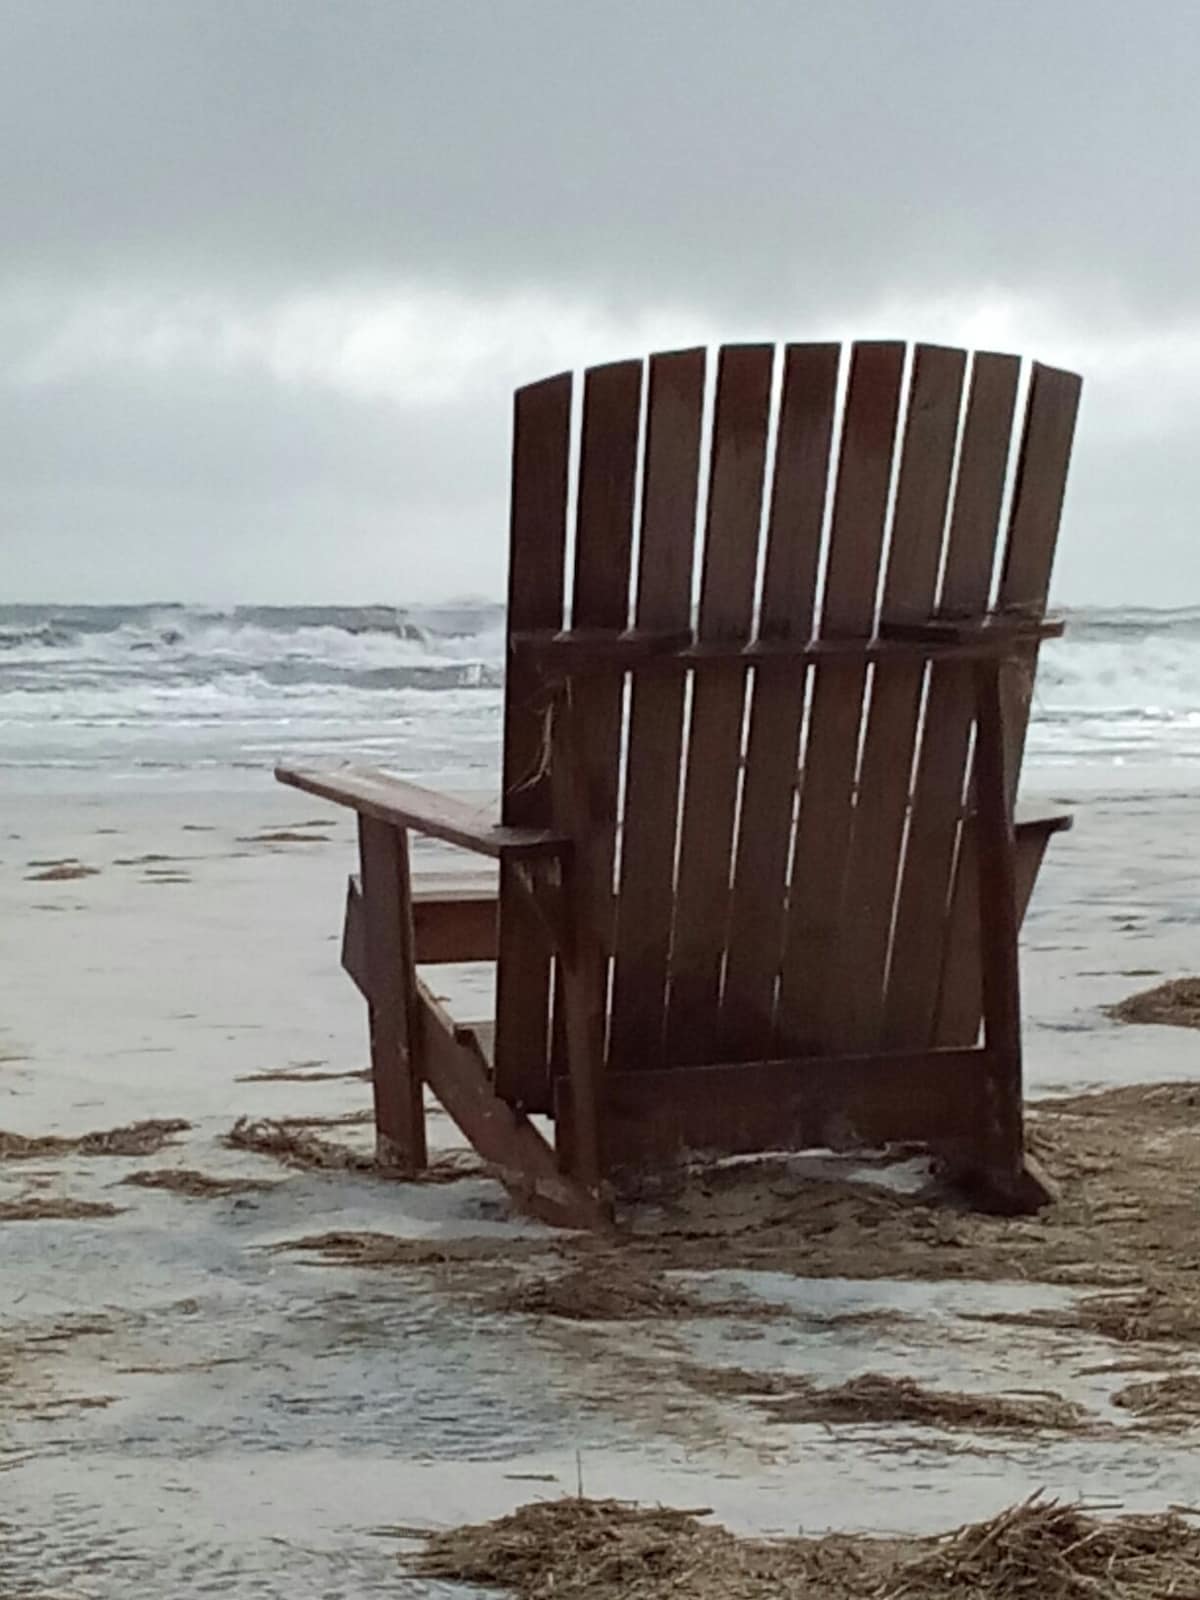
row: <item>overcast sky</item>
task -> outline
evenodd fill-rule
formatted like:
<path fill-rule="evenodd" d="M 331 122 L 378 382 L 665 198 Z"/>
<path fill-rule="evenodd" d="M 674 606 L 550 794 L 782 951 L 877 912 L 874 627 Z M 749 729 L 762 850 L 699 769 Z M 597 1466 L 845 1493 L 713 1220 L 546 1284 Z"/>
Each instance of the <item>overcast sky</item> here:
<path fill-rule="evenodd" d="M 1064 603 L 1200 604 L 1200 158 L 1200 4 L 1192 0 L 287 0 L 0 0 L 0 550 L 10 599 L 390 602 L 503 590 L 510 390 L 517 383 L 566 366 L 698 340 L 881 335 L 1013 349 L 1081 370 L 1086 382 L 1056 590 Z"/>

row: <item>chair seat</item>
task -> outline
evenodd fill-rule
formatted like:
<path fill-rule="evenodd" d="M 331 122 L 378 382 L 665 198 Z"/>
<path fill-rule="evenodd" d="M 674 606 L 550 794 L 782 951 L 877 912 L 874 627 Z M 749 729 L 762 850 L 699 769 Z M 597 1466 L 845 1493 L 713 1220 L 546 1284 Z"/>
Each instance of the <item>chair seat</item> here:
<path fill-rule="evenodd" d="M 489 1067 L 494 1066 L 495 1023 L 491 1018 L 477 1021 L 472 1021 L 459 1025 L 473 1034 Z"/>

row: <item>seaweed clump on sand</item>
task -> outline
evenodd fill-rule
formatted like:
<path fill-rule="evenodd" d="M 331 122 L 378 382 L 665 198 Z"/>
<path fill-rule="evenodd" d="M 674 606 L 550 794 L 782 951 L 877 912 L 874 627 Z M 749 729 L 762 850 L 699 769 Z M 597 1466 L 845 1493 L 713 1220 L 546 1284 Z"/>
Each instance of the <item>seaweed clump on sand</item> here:
<path fill-rule="evenodd" d="M 643 1507 L 610 1500 L 571 1498 L 533 1504 L 492 1522 L 423 1535 L 425 1547 L 417 1556 L 400 1558 L 421 1576 L 504 1590 L 523 1600 L 772 1600 L 783 1594 L 818 1594 L 825 1600 L 958 1600 L 966 1594 L 986 1600 L 1157 1600 L 1166 1595 L 1200 1594 L 1200 1530 L 1182 1515 L 1124 1516 L 1109 1520 L 1037 1496 L 994 1517 L 940 1537 L 899 1539 L 843 1535 L 777 1540 L 742 1538 L 702 1520 L 708 1512 Z"/>
<path fill-rule="evenodd" d="M 1200 1593 L 1200 1528 L 1179 1513 L 1096 1518 L 1075 1505 L 1065 1505 L 1036 1496 L 987 1521 L 969 1525 L 929 1544 L 930 1548 L 895 1569 L 886 1593 L 941 1600 L 969 1594 L 985 1600 L 1151 1600 Z"/>
<path fill-rule="evenodd" d="M 912 1379 L 867 1372 L 836 1386 L 822 1387 L 797 1374 L 746 1371 L 738 1368 L 713 1368 L 681 1362 L 676 1374 L 690 1387 L 712 1395 L 751 1398 L 774 1423 L 910 1424 L 948 1430 L 1015 1432 L 1076 1431 L 1089 1425 L 1086 1410 L 1056 1394 L 1010 1395 L 926 1388 Z"/>
<path fill-rule="evenodd" d="M 372 1075 L 370 1069 L 362 1069 L 343 1071 L 324 1071 L 300 1065 L 281 1068 L 267 1069 L 238 1076 L 235 1081 L 239 1083 L 297 1082 L 304 1083 L 335 1081 L 370 1081 Z"/>
<path fill-rule="evenodd" d="M 311 1130 L 318 1126 L 348 1126 L 373 1121 L 371 1112 L 353 1112 L 331 1116 L 305 1116 L 281 1119 L 240 1117 L 223 1140 L 228 1147 L 264 1154 L 296 1169 L 371 1173 L 415 1183 L 442 1184 L 482 1175 L 485 1170 L 472 1155 L 449 1153 L 416 1169 L 382 1165 L 374 1154 L 324 1137 Z"/>
<path fill-rule="evenodd" d="M 1018 1326 L 1081 1330 L 1120 1344 L 1150 1343 L 1192 1346 L 1200 1343 L 1200 1292 L 1193 1273 L 1179 1272 L 1134 1292 L 1085 1296 L 1068 1308 L 999 1312 L 968 1314 L 968 1319 Z"/>
<path fill-rule="evenodd" d="M 1085 1424 L 1088 1416 L 1082 1408 L 1056 1394 L 1011 1396 L 925 1388 L 911 1378 L 898 1378 L 878 1373 L 868 1373 L 826 1389 L 801 1380 L 790 1393 L 761 1402 L 772 1421 L 779 1423 L 833 1422 L 852 1423 L 905 1423 L 940 1428 L 1016 1432 L 1074 1430 Z"/>
<path fill-rule="evenodd" d="M 26 874 L 26 881 L 35 882 L 48 882 L 75 881 L 93 876 L 99 875 L 99 869 L 87 865 L 72 857 L 53 861 L 31 861 L 28 866 L 37 869 Z"/>
<path fill-rule="evenodd" d="M 274 1186 L 270 1181 L 241 1177 L 220 1178 L 189 1168 L 166 1168 L 155 1170 L 139 1170 L 122 1179 L 123 1184 L 148 1189 L 167 1191 L 193 1198 L 217 1198 L 266 1191 Z"/>
<path fill-rule="evenodd" d="M 239 1117 L 224 1139 L 227 1146 L 266 1155 L 298 1169 L 361 1172 L 375 1170 L 374 1155 L 312 1133 L 310 1128 L 285 1119 Z"/>
<path fill-rule="evenodd" d="M 120 1208 L 106 1202 L 85 1201 L 63 1196 L 31 1195 L 0 1201 L 0 1222 L 44 1221 L 49 1220 L 84 1220 L 113 1217 L 119 1214 Z"/>
<path fill-rule="evenodd" d="M 1168 981 L 1150 989 L 1135 994 L 1107 1008 L 1108 1015 L 1121 1022 L 1135 1024 L 1154 1024 L 1200 1028 L 1200 977 L 1185 977 Z"/>
<path fill-rule="evenodd" d="M 1116 1405 L 1136 1414 L 1148 1427 L 1165 1431 L 1180 1431 L 1200 1425 L 1200 1373 L 1182 1372 L 1131 1384 L 1123 1388 L 1112 1397 Z"/>
<path fill-rule="evenodd" d="M 281 844 L 313 844 L 330 842 L 330 835 L 321 833 L 313 833 L 284 828 L 280 829 L 263 831 L 253 835 L 239 836 L 237 842 L 242 843 L 274 845 Z"/>
<path fill-rule="evenodd" d="M 33 1159 L 69 1153 L 86 1155 L 139 1156 L 156 1153 L 173 1140 L 173 1136 L 190 1129 L 190 1123 L 180 1119 L 146 1119 L 111 1129 L 92 1132 L 79 1136 L 41 1135 L 28 1136 L 0 1130 L 0 1160 Z"/>
<path fill-rule="evenodd" d="M 189 1130 L 191 1125 L 183 1119 L 148 1119 L 105 1131 L 87 1134 L 80 1138 L 75 1147 L 80 1154 L 91 1155 L 138 1156 L 156 1153 L 170 1143 L 175 1135 Z"/>
<path fill-rule="evenodd" d="M 543 1240 L 480 1236 L 416 1238 L 371 1231 L 331 1231 L 278 1242 L 268 1247 L 273 1251 L 291 1251 L 314 1254 L 327 1264 L 380 1269 L 470 1264 L 486 1261 L 506 1265 L 516 1255 L 544 1254 L 547 1248 Z"/>
<path fill-rule="evenodd" d="M 609 1321 L 696 1316 L 703 1308 L 694 1296 L 668 1281 L 664 1274 L 617 1259 L 610 1262 L 597 1258 L 557 1274 L 537 1276 L 505 1288 L 494 1298 L 494 1309 L 510 1313 L 572 1321 Z"/>
<path fill-rule="evenodd" d="M 692 1600 L 775 1600 L 785 1582 L 805 1573 L 805 1565 L 789 1545 L 744 1540 L 700 1520 L 707 1512 L 631 1505 L 616 1501 L 573 1498 L 529 1505 L 492 1522 L 434 1533 L 414 1563 L 417 1574 L 506 1591 L 523 1600 L 647 1600 L 660 1596 L 688 1597 Z"/>
<path fill-rule="evenodd" d="M 505 1288 L 492 1301 L 492 1309 L 529 1316 L 577 1322 L 717 1317 L 739 1317 L 756 1321 L 782 1315 L 780 1307 L 760 1298 L 744 1295 L 706 1298 L 672 1281 L 663 1270 L 652 1263 L 638 1263 L 620 1251 L 593 1255 L 562 1272 L 528 1278 Z"/>

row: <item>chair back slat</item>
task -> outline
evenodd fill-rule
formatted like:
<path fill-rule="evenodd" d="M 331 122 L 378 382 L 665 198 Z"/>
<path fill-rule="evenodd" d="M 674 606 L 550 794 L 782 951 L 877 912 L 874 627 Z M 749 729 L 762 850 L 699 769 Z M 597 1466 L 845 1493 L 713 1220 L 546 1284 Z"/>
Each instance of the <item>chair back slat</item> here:
<path fill-rule="evenodd" d="M 884 1040 L 889 1048 L 930 1044 L 938 998 L 946 924 L 975 703 L 972 668 L 949 662 L 932 666 L 926 700 L 925 733 L 915 774 L 907 843 L 897 903 L 887 995 Z M 1008 464 L 1020 362 L 1013 356 L 982 353 L 974 357 L 947 544 L 939 611 L 948 618 L 979 616 L 987 610 Z"/>
<path fill-rule="evenodd" d="M 634 677 L 631 687 L 609 1041 L 610 1061 L 625 1069 L 661 1063 L 664 1038 L 667 977 L 673 914 L 673 891 L 685 689 L 683 675 Z M 634 621 L 639 629 L 669 631 L 685 629 L 690 621 L 706 363 L 704 349 L 658 354 L 649 363 L 641 521 Z"/>
<path fill-rule="evenodd" d="M 746 668 L 739 663 L 693 675 L 671 950 L 665 1051 L 668 1064 L 686 1065 L 710 1059 L 716 1033 L 729 908 L 730 880 L 745 705 Z M 719 356 L 697 635 L 703 642 L 751 639 L 769 419 L 774 348 L 761 346 L 724 346 Z"/>
<path fill-rule="evenodd" d="M 514 402 L 507 627 L 510 634 L 527 629 L 556 629 L 562 625 L 565 561 L 572 377 L 567 373 L 518 390 Z M 547 932 L 515 880 L 515 869 L 507 866 L 501 873 L 498 937 L 495 1078 L 497 1091 L 512 1102 L 549 1110 L 548 1023 L 551 959 Z M 551 793 L 545 759 L 547 710 L 542 683 L 534 667 L 513 658 L 510 651 L 505 682 L 501 819 L 507 825 L 541 827 L 551 824 Z"/>
<path fill-rule="evenodd" d="M 641 361 L 627 361 L 594 368 L 585 373 L 570 623 L 573 628 L 623 630 L 629 622 L 629 596 L 643 367 Z M 582 679 L 571 686 L 573 722 L 587 733 L 576 754 L 582 770 L 576 777 L 586 814 L 573 820 L 585 830 L 576 840 L 576 855 L 592 904 L 611 912 L 614 848 L 616 832 L 622 735 L 623 684 L 617 673 Z M 602 941 L 611 944 L 610 930 Z"/>
<path fill-rule="evenodd" d="M 851 825 L 855 774 L 867 671 L 863 664 L 825 662 L 815 668 L 803 763 L 777 1015 L 777 1056 L 819 1054 L 825 1047 L 825 1014 Z M 874 631 L 876 591 L 893 467 L 893 452 L 906 350 L 900 343 L 859 343 L 852 349 L 820 625 L 822 638 L 864 638 Z"/>
<path fill-rule="evenodd" d="M 720 1055 L 726 1061 L 765 1059 L 771 1052 L 785 913 L 806 675 L 787 663 L 759 664 L 753 674 L 720 1024 Z M 763 639 L 805 641 L 811 636 L 837 394 L 839 345 L 790 345 L 785 352 L 758 632 Z"/>
<path fill-rule="evenodd" d="M 1014 483 L 1012 502 L 995 607 L 1034 618 L 1044 615 L 1049 591 L 1081 387 L 1078 375 L 1034 363 L 1032 371 Z M 982 1005 L 979 953 L 978 887 L 972 827 L 964 823 L 961 833 L 943 960 L 935 1037 L 937 1043 L 973 1042 L 978 1035 Z M 1026 738 L 1038 652 L 1037 644 L 1021 646 L 1004 677 L 1006 764 L 1010 806 L 1014 800 Z"/>
<path fill-rule="evenodd" d="M 908 811 L 910 777 L 918 735 L 926 668 L 920 663 L 894 663 L 885 671 L 877 669 L 872 674 L 846 872 L 832 967 L 834 976 L 825 993 L 829 1046 L 838 1052 L 865 1053 L 879 1048 L 883 1026 L 884 987 L 894 905 Z M 918 345 L 914 353 L 889 550 L 880 614 L 880 624 L 926 621 L 933 612 L 959 424 L 965 355 L 961 350 Z"/>

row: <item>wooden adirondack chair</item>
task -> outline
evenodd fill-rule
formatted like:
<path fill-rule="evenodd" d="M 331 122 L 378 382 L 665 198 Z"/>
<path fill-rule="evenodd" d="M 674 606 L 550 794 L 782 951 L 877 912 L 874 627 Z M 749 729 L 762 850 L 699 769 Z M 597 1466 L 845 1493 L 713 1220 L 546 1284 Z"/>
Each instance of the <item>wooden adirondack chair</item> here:
<path fill-rule="evenodd" d="M 922 1141 L 993 1205 L 1023 1210 L 1046 1197 L 1024 1160 L 1017 932 L 1048 838 L 1067 817 L 1013 824 L 1013 807 L 1039 641 L 1061 630 L 1044 615 L 1080 387 L 1075 375 L 1034 364 L 1023 390 L 1017 357 L 897 343 L 724 347 L 711 365 L 699 349 L 593 368 L 577 390 L 567 373 L 516 393 L 501 822 L 491 826 L 475 810 L 376 771 L 278 771 L 280 780 L 358 811 L 362 882 L 351 881 L 343 958 L 368 999 L 380 1157 L 411 1169 L 425 1162 L 425 1084 L 514 1193 L 540 1215 L 569 1224 L 602 1225 L 616 1178 L 665 1166 L 687 1151 L 722 1153 Z M 416 973 L 419 962 L 474 959 L 497 960 L 495 1030 L 455 1024 Z M 413 829 L 498 862 L 498 888 L 413 897 L 407 832 Z M 582 410 L 577 471 L 571 446 L 573 393 Z M 552 1118 L 553 1144 L 530 1118 Z"/>

